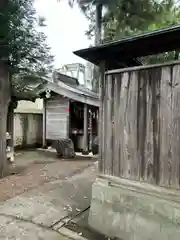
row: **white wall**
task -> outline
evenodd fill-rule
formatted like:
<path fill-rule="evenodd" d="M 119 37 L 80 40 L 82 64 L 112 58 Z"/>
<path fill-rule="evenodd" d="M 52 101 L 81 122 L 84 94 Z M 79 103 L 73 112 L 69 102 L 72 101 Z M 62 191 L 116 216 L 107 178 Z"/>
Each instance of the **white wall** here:
<path fill-rule="evenodd" d="M 24 113 L 15 113 L 14 116 L 14 145 L 17 146 L 30 146 L 43 143 L 42 142 L 42 120 L 43 122 L 42 114 Z"/>
<path fill-rule="evenodd" d="M 18 112 L 27 113 L 42 113 L 43 111 L 43 99 L 36 99 L 36 101 L 35 102 L 20 100 L 22 101 L 18 101 L 18 105 L 16 109 L 15 108 L 15 113 L 20 113 Z"/>

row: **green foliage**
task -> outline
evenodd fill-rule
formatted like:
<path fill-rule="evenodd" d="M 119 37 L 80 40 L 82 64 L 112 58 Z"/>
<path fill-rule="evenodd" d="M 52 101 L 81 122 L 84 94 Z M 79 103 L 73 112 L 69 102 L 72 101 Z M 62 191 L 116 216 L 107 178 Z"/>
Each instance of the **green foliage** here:
<path fill-rule="evenodd" d="M 80 7 L 88 18 L 90 23 L 89 28 L 86 35 L 90 38 L 94 36 L 95 30 L 95 8 L 91 7 L 97 4 L 103 4 L 104 8 L 104 12 L 102 24 L 103 26 L 103 42 L 108 42 L 113 40 L 117 40 L 125 37 L 134 35 L 155 30 L 162 28 L 168 27 L 180 23 L 180 7 L 176 0 L 171 0 L 131 0 L 118 0 L 114 1 L 92 0 L 77 0 Z M 157 56 L 153 56 L 147 57 L 140 59 L 145 63 L 151 63 L 162 62 L 166 60 L 177 59 L 180 55 L 176 52 L 172 52 L 170 53 L 164 53 Z"/>
<path fill-rule="evenodd" d="M 156 18 L 160 11 L 158 4 L 154 1 L 144 0 L 139 0 L 138 2 L 134 0 L 128 1 L 123 0 L 119 0 L 119 1 L 116 8 L 108 10 L 104 17 L 104 40 L 107 41 L 118 39 L 121 37 L 130 36 L 130 35 L 139 33 L 148 29 L 149 23 L 156 21 Z"/>
<path fill-rule="evenodd" d="M 179 4 L 174 0 L 127 0 L 114 0 L 116 1 L 108 0 L 70 0 L 71 6 L 75 1 L 90 21 L 90 29 L 86 32 L 92 36 L 94 32 L 95 18 L 95 8 L 92 7 L 98 4 L 102 4 L 104 8 L 103 22 L 102 22 L 104 30 L 104 41 L 108 41 L 118 39 L 122 37 L 130 36 L 139 33 L 146 32 L 176 24 L 180 22 L 180 13 Z"/>
<path fill-rule="evenodd" d="M 171 0 L 163 0 L 161 4 L 161 9 L 160 14 L 159 14 L 154 22 L 150 23 L 147 29 L 147 31 L 151 31 L 163 28 L 172 26 L 180 23 L 180 5 L 175 2 L 177 1 Z M 176 51 L 168 52 L 156 55 L 150 56 L 143 58 L 140 59 L 141 61 L 146 63 L 149 64 L 159 63 L 167 61 L 176 60 L 180 59 L 179 58 L 179 53 L 176 49 Z"/>
<path fill-rule="evenodd" d="M 9 62 L 11 69 L 10 74 L 13 90 L 15 87 L 15 91 L 25 91 L 27 86 L 43 81 L 43 78 L 47 76 L 52 69 L 53 57 L 50 52 L 50 48 L 48 46 L 46 42 L 46 36 L 41 32 L 37 30 L 37 26 L 44 26 L 44 19 L 37 18 L 35 9 L 33 8 L 34 0 L 9 0 L 8 3 L 1 8 L 0 9 L 1 30 L 2 38 L 8 47 L 8 56 Z M 3 9 L 6 11 L 1 11 Z"/>
<path fill-rule="evenodd" d="M 36 13 L 33 7 L 34 0 L 9 0 L 12 2 L 11 9 L 11 14 L 9 34 L 10 58 L 11 66 L 12 64 L 13 73 L 24 73 L 24 75 L 29 75 L 33 74 L 40 76 L 46 76 L 52 66 L 53 57 L 50 53 L 50 49 L 46 43 L 46 37 L 42 32 L 38 32 L 36 29 L 38 25 L 38 20 L 36 17 Z"/>
<path fill-rule="evenodd" d="M 119 0 L 119 3 L 117 8 L 113 10 L 107 11 L 104 18 L 104 41 L 108 41 L 118 39 L 123 37 L 130 36 L 144 32 L 146 32 L 173 25 L 179 23 L 180 17 L 179 12 L 180 14 L 179 6 L 175 4 L 175 0 L 164 0 L 160 1 L 140 0 L 138 2 L 134 0 L 128 1 L 123 0 Z"/>
<path fill-rule="evenodd" d="M 8 60 L 8 42 L 7 40 L 8 30 L 9 17 L 8 10 L 8 1 L 4 0 L 1 0 L 0 3 L 0 60 Z"/>
<path fill-rule="evenodd" d="M 90 22 L 89 27 L 89 28 L 86 33 L 86 34 L 90 39 L 93 35 L 94 36 L 95 31 L 96 17 L 95 18 L 96 6 L 98 5 L 102 5 L 104 9 L 105 8 L 107 9 L 111 8 L 115 9 L 119 0 L 83 0 L 70 0 L 68 1 L 70 6 L 71 6 L 72 8 L 75 3 L 78 4 L 79 8 L 81 9 L 83 13 L 89 21 Z M 102 17 L 100 16 L 99 16 L 100 18 Z"/>

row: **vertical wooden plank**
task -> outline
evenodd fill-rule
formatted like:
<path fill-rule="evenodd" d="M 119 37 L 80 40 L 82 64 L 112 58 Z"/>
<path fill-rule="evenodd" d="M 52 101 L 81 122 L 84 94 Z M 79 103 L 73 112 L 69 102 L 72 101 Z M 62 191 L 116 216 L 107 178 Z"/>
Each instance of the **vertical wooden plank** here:
<path fill-rule="evenodd" d="M 120 103 L 120 149 L 121 167 L 121 176 L 125 178 L 128 178 L 129 176 L 129 168 L 130 168 L 128 159 L 128 141 L 127 122 L 126 117 L 127 119 L 126 112 L 127 114 L 127 109 L 128 91 L 129 78 L 129 74 L 128 72 L 124 72 L 123 74 L 122 72 L 121 84 Z"/>
<path fill-rule="evenodd" d="M 151 116 L 152 99 L 151 86 L 151 80 L 147 71 L 144 71 L 145 85 L 143 86 L 145 107 L 144 120 L 144 129 L 145 131 L 144 136 L 145 136 L 143 141 L 145 142 L 144 149 L 144 159 L 143 167 L 140 168 L 143 169 L 143 176 L 141 172 L 141 177 L 146 181 L 153 182 L 153 132 Z"/>
<path fill-rule="evenodd" d="M 121 120 L 122 113 L 121 112 L 121 96 L 122 80 L 122 74 L 120 74 L 119 77 L 119 82 L 118 80 L 119 87 L 118 98 L 119 102 L 119 106 L 117 114 L 118 114 L 118 136 L 119 134 L 118 141 L 118 146 L 119 162 L 119 177 L 122 176 L 122 166 L 121 151 L 121 136 L 122 138 L 121 133 L 122 132 L 121 129 L 122 129 Z"/>
<path fill-rule="evenodd" d="M 43 142 L 42 140 L 43 146 L 44 147 L 46 147 L 46 99 L 43 99 L 43 140 L 42 138 Z"/>
<path fill-rule="evenodd" d="M 160 185 L 163 186 L 168 187 L 170 183 L 171 167 L 171 145 L 172 125 L 172 90 L 170 85 L 172 81 L 171 76 L 172 78 L 172 67 L 170 66 L 168 67 L 163 67 L 162 70 L 161 80 L 160 101 L 160 147 L 161 151 L 160 152 Z"/>
<path fill-rule="evenodd" d="M 120 74 L 116 74 L 115 76 L 114 85 L 114 125 L 113 138 L 114 136 L 113 149 L 114 155 L 113 162 L 114 166 L 113 171 L 113 175 L 118 176 L 119 178 L 120 174 L 120 164 L 121 166 L 120 160 L 121 162 L 120 155 L 120 137 L 121 139 L 120 130 L 120 99 L 121 81 L 121 76 Z"/>
<path fill-rule="evenodd" d="M 104 138 L 105 134 L 104 129 L 104 111 L 105 107 L 104 103 L 105 93 L 105 63 L 103 60 L 100 64 L 100 81 L 99 85 L 100 93 L 100 102 L 99 113 L 98 126 L 99 144 L 99 172 L 102 173 L 104 172 L 105 163 L 104 152 Z"/>
<path fill-rule="evenodd" d="M 153 130 L 153 179 L 154 183 L 158 184 L 159 183 L 160 163 L 160 129 L 159 125 L 160 121 L 160 113 L 159 109 L 160 105 L 160 88 L 161 72 L 161 68 L 155 68 L 150 71 L 151 84 L 152 100 L 151 115 Z"/>
<path fill-rule="evenodd" d="M 67 133 L 67 138 L 71 137 L 70 136 L 70 100 L 68 100 L 67 105 L 67 114 L 66 119 L 67 117 L 67 131 L 66 129 Z"/>
<path fill-rule="evenodd" d="M 108 80 L 107 82 L 108 75 L 105 75 L 105 83 L 104 87 L 105 85 L 104 92 L 104 103 L 103 107 L 104 105 L 103 112 L 104 110 L 103 116 L 104 120 L 103 137 L 103 145 L 104 150 L 103 154 L 104 162 L 104 173 L 107 174 L 108 174 L 108 170 L 107 172 L 108 166 L 108 162 L 107 149 L 108 151 L 107 146 L 107 136 L 108 132 L 107 134 L 108 129 L 107 114 L 107 110 L 108 96 L 107 92 L 108 84 Z"/>
<path fill-rule="evenodd" d="M 171 177 L 172 181 L 172 185 L 174 188 L 178 188 L 179 187 L 180 173 L 180 65 L 176 65 L 173 67 L 172 86 L 172 142 L 171 146 L 172 150 L 172 175 Z"/>
<path fill-rule="evenodd" d="M 116 105 L 115 100 L 115 79 L 114 75 L 110 75 L 112 76 L 111 81 L 112 86 L 111 93 L 111 121 L 112 131 L 111 138 L 112 154 L 112 172 L 111 172 L 114 177 L 115 175 L 116 168 L 115 164 L 116 166 L 115 159 L 115 143 L 116 139 L 115 132 L 115 111 L 118 111 L 115 108 Z"/>
<path fill-rule="evenodd" d="M 146 138 L 148 132 L 149 134 L 150 129 L 147 130 L 147 124 L 149 124 L 150 120 L 150 115 L 148 120 L 147 118 L 147 107 L 149 103 L 149 99 L 147 99 L 147 88 L 148 76 L 148 72 L 144 70 L 142 70 L 139 72 L 138 81 L 138 100 L 137 106 L 138 104 L 137 115 L 137 145 L 138 153 L 137 153 L 139 161 L 139 165 L 140 177 L 143 181 L 145 179 L 146 159 Z"/>
<path fill-rule="evenodd" d="M 113 165 L 112 159 L 113 155 L 113 151 L 112 146 L 113 148 L 112 141 L 113 126 L 112 121 L 112 87 L 112 75 L 108 75 L 107 78 L 107 110 L 106 114 L 107 128 L 106 130 L 107 134 L 105 139 L 106 143 L 106 152 L 107 164 L 106 171 L 107 169 L 107 174 L 112 174 L 112 163 Z"/>
<path fill-rule="evenodd" d="M 85 102 L 84 107 L 84 116 L 83 131 L 83 152 L 81 152 L 85 155 L 88 154 L 88 106 Z"/>
<path fill-rule="evenodd" d="M 147 133 L 143 135 L 142 144 L 145 142 L 141 151 L 141 156 L 143 157 L 141 163 L 141 175 L 142 179 L 146 180 L 151 183 L 159 183 L 160 159 L 160 110 L 159 112 L 160 104 L 160 89 L 161 71 L 160 67 L 155 69 L 150 69 L 144 72 L 144 80 L 148 83 L 146 89 L 146 95 L 145 97 L 146 101 L 146 105 L 143 109 L 145 110 L 144 115 L 144 122 L 147 124 L 144 124 L 144 132 Z M 144 155 L 143 153 L 144 150 Z"/>
<path fill-rule="evenodd" d="M 139 178 L 139 171 L 137 151 L 137 113 L 138 89 L 138 73 L 137 71 L 133 71 L 130 75 L 129 91 L 128 98 L 127 116 L 128 136 L 128 152 L 130 167 L 130 171 L 131 179 L 136 180 L 140 179 Z"/>
<path fill-rule="evenodd" d="M 128 72 L 128 81 L 126 89 L 126 103 L 124 115 L 125 119 L 125 123 L 124 127 L 125 133 L 125 138 L 126 146 L 125 144 L 126 153 L 125 151 L 126 156 L 125 160 L 126 162 L 126 166 L 125 177 L 129 179 L 131 179 L 131 143 L 130 145 L 131 141 L 130 142 L 131 135 L 130 120 L 131 112 L 133 106 L 130 105 L 131 101 L 131 89 L 130 91 L 131 85 L 131 81 L 130 83 L 132 72 Z"/>

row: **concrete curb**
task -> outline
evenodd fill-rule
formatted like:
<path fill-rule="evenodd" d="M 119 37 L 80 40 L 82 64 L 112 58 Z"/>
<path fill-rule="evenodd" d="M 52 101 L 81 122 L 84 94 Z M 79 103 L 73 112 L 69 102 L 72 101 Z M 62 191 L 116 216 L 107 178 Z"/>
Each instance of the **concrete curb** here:
<path fill-rule="evenodd" d="M 77 233 L 70 230 L 65 227 L 63 227 L 58 230 L 56 230 L 57 232 L 64 236 L 69 238 L 73 240 L 87 240 L 89 239 L 85 238 Z"/>
<path fill-rule="evenodd" d="M 65 227 L 62 227 L 59 225 L 55 227 L 52 227 L 54 228 L 43 226 L 45 225 L 35 223 L 35 222 L 20 218 L 4 214 L 0 214 L 0 216 L 2 216 L 8 219 L 12 219 L 10 220 L 15 221 L 22 222 L 24 224 L 31 224 L 37 227 L 51 232 L 55 232 L 61 236 L 66 237 L 66 239 L 77 240 L 87 240 L 89 239 L 85 238 L 81 235 L 80 235 L 77 233 L 70 230 Z"/>

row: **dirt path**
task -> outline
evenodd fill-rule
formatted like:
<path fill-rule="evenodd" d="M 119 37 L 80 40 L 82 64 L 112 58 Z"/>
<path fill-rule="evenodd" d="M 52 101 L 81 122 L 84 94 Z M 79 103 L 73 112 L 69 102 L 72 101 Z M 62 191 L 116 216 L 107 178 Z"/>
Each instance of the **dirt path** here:
<path fill-rule="evenodd" d="M 32 151 L 30 152 L 24 152 L 16 158 L 16 162 L 18 167 L 23 167 L 24 171 L 19 174 L 9 176 L 5 178 L 0 180 L 0 201 L 4 201 L 8 199 L 24 193 L 24 192 L 37 187 L 51 181 L 59 179 L 64 179 L 69 176 L 73 175 L 91 165 L 93 161 L 91 160 L 79 160 L 77 159 L 69 161 L 59 160 L 54 157 L 47 157 L 43 154 L 36 151 Z"/>

